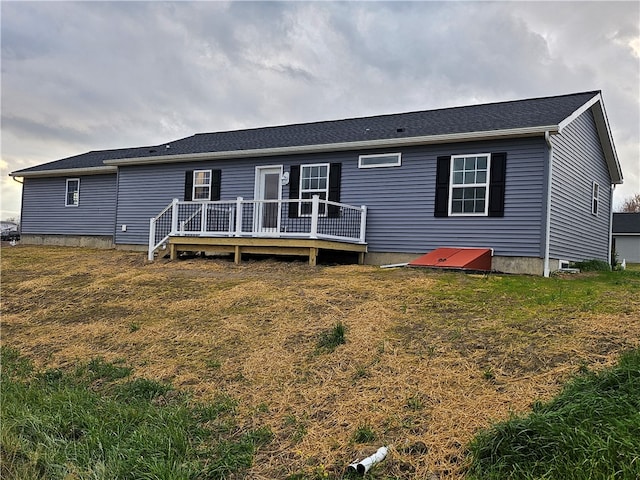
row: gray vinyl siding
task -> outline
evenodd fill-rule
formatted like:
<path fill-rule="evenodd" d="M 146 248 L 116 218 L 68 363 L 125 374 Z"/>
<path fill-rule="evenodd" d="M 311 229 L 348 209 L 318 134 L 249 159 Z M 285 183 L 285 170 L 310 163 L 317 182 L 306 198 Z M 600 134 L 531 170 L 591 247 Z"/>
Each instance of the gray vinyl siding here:
<path fill-rule="evenodd" d="M 113 235 L 116 206 L 116 174 L 103 175 L 38 178 L 24 178 L 21 226 L 22 233 L 27 234 L 95 235 Z M 65 206 L 66 186 L 67 178 L 80 178 L 79 201 L 78 206 Z"/>
<path fill-rule="evenodd" d="M 609 241 L 611 198 L 611 181 L 599 141 L 593 116 L 590 110 L 576 119 L 563 130 L 561 135 L 552 136 L 553 156 L 552 191 L 550 234 L 550 257 L 573 261 L 589 259 L 609 260 Z M 599 204 L 597 216 L 592 214 L 592 187 L 594 180 L 599 186 Z"/>
<path fill-rule="evenodd" d="M 539 257 L 542 226 L 542 203 L 544 187 L 544 160 L 547 152 L 544 140 L 540 138 L 438 145 L 369 151 L 355 151 L 248 159 L 121 167 L 119 172 L 118 209 L 116 224 L 116 244 L 144 244 L 148 242 L 149 220 L 169 204 L 172 198 L 184 199 L 184 171 L 198 169 L 221 169 L 221 200 L 232 200 L 239 196 L 249 199 L 254 198 L 255 166 L 283 165 L 285 173 L 294 164 L 342 162 L 341 203 L 368 206 L 366 241 L 371 252 L 425 252 L 441 246 L 461 246 L 494 248 L 496 255 L 530 256 Z M 481 153 L 507 151 L 505 217 L 434 217 L 436 158 L 443 155 Z M 358 154 L 402 152 L 402 167 L 358 169 Z M 282 198 L 288 198 L 288 186 L 283 186 Z M 123 224 L 127 225 L 127 232 L 120 231 Z"/>
<path fill-rule="evenodd" d="M 496 255 L 515 256 L 540 256 L 541 221 L 542 217 L 543 166 L 545 151 L 544 139 L 531 138 L 498 142 L 477 142 L 452 145 L 448 144 L 403 150 L 402 167 L 371 169 L 343 169 L 343 185 L 357 184 L 357 188 L 349 187 L 342 198 L 345 203 L 366 204 L 369 209 L 367 231 L 367 240 L 370 252 L 426 252 L 442 246 L 493 248 Z M 507 152 L 507 161 L 504 217 L 434 217 L 436 170 L 436 158 L 443 155 L 483 153 Z M 353 193 L 363 192 L 367 195 L 363 200 Z"/>

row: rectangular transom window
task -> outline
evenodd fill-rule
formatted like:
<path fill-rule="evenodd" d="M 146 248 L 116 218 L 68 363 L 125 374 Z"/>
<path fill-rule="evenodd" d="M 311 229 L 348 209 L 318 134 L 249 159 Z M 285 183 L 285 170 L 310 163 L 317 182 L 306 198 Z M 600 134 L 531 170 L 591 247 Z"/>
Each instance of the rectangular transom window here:
<path fill-rule="evenodd" d="M 78 178 L 66 179 L 66 187 L 65 206 L 79 206 L 79 193 L 80 179 Z"/>
<path fill-rule="evenodd" d="M 211 170 L 195 170 L 193 173 L 193 191 L 192 200 L 203 200 L 208 201 L 211 197 L 211 188 L 212 174 Z"/>
<path fill-rule="evenodd" d="M 360 154 L 359 159 L 358 168 L 369 168 L 390 167 L 401 166 L 401 153 L 392 153 L 390 154 L 383 154 L 361 155 Z"/>
<path fill-rule="evenodd" d="M 451 156 L 449 216 L 461 215 L 487 215 L 490 159 L 490 154 L 482 154 Z"/>
<path fill-rule="evenodd" d="M 329 178 L 329 164 L 316 164 L 312 165 L 302 165 L 300 175 L 300 199 L 311 199 L 314 195 L 318 195 L 323 200 L 327 200 L 328 196 Z M 300 216 L 307 216 L 312 214 L 312 206 L 311 202 L 300 202 Z M 320 203 L 319 215 L 326 215 L 326 204 Z"/>
<path fill-rule="evenodd" d="M 595 182 L 593 182 L 592 189 L 592 214 L 594 215 L 598 215 L 599 199 L 599 184 Z"/>

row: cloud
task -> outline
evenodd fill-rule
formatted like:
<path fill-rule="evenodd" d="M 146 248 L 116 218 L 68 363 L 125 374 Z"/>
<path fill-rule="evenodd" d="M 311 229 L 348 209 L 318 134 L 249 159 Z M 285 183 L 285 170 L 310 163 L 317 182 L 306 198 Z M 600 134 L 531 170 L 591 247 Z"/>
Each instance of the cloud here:
<path fill-rule="evenodd" d="M 195 133 L 425 109 L 602 89 L 614 137 L 625 175 L 631 182 L 618 189 L 617 197 L 639 191 L 640 109 L 639 27 L 640 5 L 631 2 L 99 2 L 2 2 L 2 155 L 11 170 L 91 150 L 156 144 Z M 3 190 L 3 206 L 17 204 L 14 192 L 8 198 Z"/>

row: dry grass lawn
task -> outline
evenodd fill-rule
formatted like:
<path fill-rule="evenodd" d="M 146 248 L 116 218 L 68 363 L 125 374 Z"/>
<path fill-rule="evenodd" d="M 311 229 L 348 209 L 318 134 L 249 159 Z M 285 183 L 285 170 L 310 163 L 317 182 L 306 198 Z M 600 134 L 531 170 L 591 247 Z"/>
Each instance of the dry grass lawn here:
<path fill-rule="evenodd" d="M 177 388 L 192 392 L 194 400 L 206 401 L 224 393 L 238 400 L 240 424 L 245 428 L 269 426 L 276 438 L 258 453 L 248 478 L 264 479 L 340 477 L 351 461 L 374 453 L 379 446 L 390 445 L 390 453 L 371 478 L 435 479 L 462 478 L 465 462 L 465 446 L 475 432 L 495 421 L 529 410 L 532 401 L 549 399 L 579 367 L 597 368 L 614 363 L 619 353 L 640 343 L 640 276 L 636 274 L 584 274 L 550 279 L 499 275 L 470 275 L 415 269 L 384 269 L 368 266 L 308 266 L 304 263 L 275 260 L 248 261 L 238 267 L 225 259 L 162 260 L 148 264 L 143 253 L 68 248 L 19 246 L 2 248 L 2 344 L 18 349 L 42 367 L 64 367 L 99 356 L 110 361 L 122 358 L 139 376 L 170 382 Z M 345 324 L 347 343 L 330 352 L 317 349 L 319 336 L 339 322 Z M 360 444 L 356 431 L 376 436 Z"/>

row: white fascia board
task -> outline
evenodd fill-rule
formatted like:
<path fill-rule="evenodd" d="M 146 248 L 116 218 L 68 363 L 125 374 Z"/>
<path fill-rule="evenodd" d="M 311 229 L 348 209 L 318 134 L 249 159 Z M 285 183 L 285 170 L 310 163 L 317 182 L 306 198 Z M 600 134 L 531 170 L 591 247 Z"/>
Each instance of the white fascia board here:
<path fill-rule="evenodd" d="M 117 173 L 117 167 L 113 166 L 101 166 L 99 167 L 75 168 L 66 169 L 48 170 L 28 172 L 24 172 L 20 173 L 19 171 L 9 173 L 9 176 L 26 178 L 41 177 L 68 176 L 79 176 L 96 175 L 113 173 Z"/>
<path fill-rule="evenodd" d="M 570 115 L 560 122 L 559 127 L 559 133 L 562 133 L 563 129 L 599 101 L 601 105 L 602 103 L 601 95 L 599 94 L 594 95 L 590 100 L 586 102 L 580 107 Z"/>
<path fill-rule="evenodd" d="M 326 144 L 243 150 L 199 153 L 179 155 L 167 155 L 138 158 L 106 160 L 104 164 L 121 166 L 185 162 L 203 160 L 219 160 L 236 158 L 257 157 L 306 153 L 315 153 L 342 150 L 356 150 L 361 149 L 384 148 L 453 142 L 460 142 L 541 135 L 548 131 L 553 133 L 558 131 L 557 125 L 490 131 L 401 138 L 372 140 Z"/>
<path fill-rule="evenodd" d="M 563 129 L 585 112 L 591 108 L 598 133 L 605 157 L 611 178 L 613 184 L 623 184 L 623 177 L 621 167 L 616 153 L 612 135 L 602 99 L 601 93 L 598 93 L 569 116 L 559 123 L 559 133 L 561 134 Z"/>
<path fill-rule="evenodd" d="M 606 113 L 603 104 L 600 103 L 592 109 L 596 125 L 610 173 L 613 184 L 623 184 L 623 175 L 620 163 L 616 152 L 614 143 Z"/>

